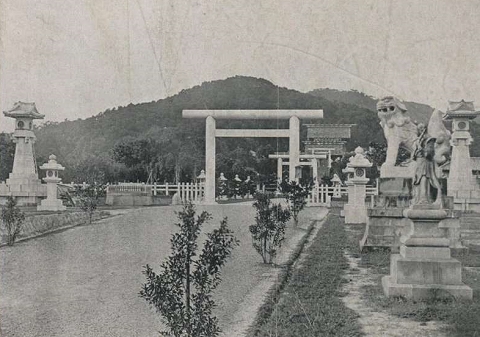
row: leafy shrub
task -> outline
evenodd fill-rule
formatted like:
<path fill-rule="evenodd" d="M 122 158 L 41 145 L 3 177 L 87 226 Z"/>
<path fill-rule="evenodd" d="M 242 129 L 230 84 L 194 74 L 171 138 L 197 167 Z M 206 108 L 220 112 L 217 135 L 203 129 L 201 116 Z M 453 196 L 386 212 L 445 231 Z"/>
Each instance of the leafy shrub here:
<path fill-rule="evenodd" d="M 283 181 L 280 186 L 281 191 L 284 195 L 287 201 L 294 220 L 295 226 L 298 225 L 298 215 L 301 210 L 305 207 L 306 203 L 306 199 L 310 192 L 313 186 L 313 181 L 308 181 L 301 183 L 294 181 Z"/>
<path fill-rule="evenodd" d="M 1 219 L 6 229 L 7 233 L 7 245 L 13 245 L 15 241 L 18 234 L 20 234 L 22 225 L 25 219 L 25 215 L 16 205 L 16 200 L 12 196 L 8 196 L 6 206 L 2 207 Z"/>
<path fill-rule="evenodd" d="M 189 202 L 178 215 L 180 231 L 172 236 L 171 243 L 171 249 L 172 253 L 161 266 L 162 271 L 157 275 L 148 264 L 145 268 L 144 273 L 148 280 L 139 294 L 153 305 L 162 316 L 169 330 L 160 333 L 165 336 L 186 337 L 216 336 L 220 331 L 217 318 L 212 315 L 212 309 L 216 307 L 211 294 L 220 282 L 220 268 L 224 265 L 232 250 L 238 243 L 233 234 L 227 227 L 227 217 L 222 220 L 219 228 L 208 234 L 202 251 L 196 260 L 198 246 L 197 242 L 203 223 L 212 218 L 210 214 L 204 211 L 195 219 L 195 207 Z"/>
<path fill-rule="evenodd" d="M 249 227 L 252 236 L 253 246 L 262 257 L 264 263 L 271 263 L 276 254 L 277 250 L 280 246 L 285 236 L 285 228 L 286 224 L 290 218 L 290 212 L 286 209 L 282 209 L 281 204 L 272 204 L 269 195 L 258 192 L 255 195 L 255 201 L 253 205 L 256 208 L 257 212 L 255 219 L 256 224 Z"/>

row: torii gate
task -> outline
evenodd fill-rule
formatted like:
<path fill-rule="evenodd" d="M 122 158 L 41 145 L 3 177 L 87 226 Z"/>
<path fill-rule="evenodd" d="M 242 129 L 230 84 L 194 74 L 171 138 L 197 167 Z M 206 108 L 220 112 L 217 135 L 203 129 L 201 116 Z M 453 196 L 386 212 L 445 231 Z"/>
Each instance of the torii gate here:
<path fill-rule="evenodd" d="M 216 152 L 215 141 L 216 137 L 258 137 L 289 138 L 289 177 L 295 177 L 295 167 L 300 163 L 300 118 L 309 119 L 319 119 L 323 118 L 323 110 L 183 110 L 182 115 L 183 118 L 202 118 L 206 119 L 206 149 L 205 160 L 206 164 L 205 173 L 206 177 L 205 182 L 205 189 L 204 200 L 205 204 L 215 204 L 215 156 Z M 289 129 L 216 129 L 216 119 L 289 119 Z"/>
<path fill-rule="evenodd" d="M 316 181 L 317 179 L 317 159 L 326 159 L 328 158 L 326 153 L 318 154 L 319 153 L 313 154 L 305 153 L 299 155 L 299 159 L 305 159 L 309 162 L 300 162 L 301 166 L 302 165 L 308 166 L 306 165 L 312 166 L 313 180 Z M 290 165 L 289 162 L 284 162 L 284 158 L 285 159 L 289 160 L 290 156 L 289 153 L 277 152 L 269 155 L 268 158 L 277 159 L 277 180 L 282 183 L 283 179 L 283 166 Z"/>

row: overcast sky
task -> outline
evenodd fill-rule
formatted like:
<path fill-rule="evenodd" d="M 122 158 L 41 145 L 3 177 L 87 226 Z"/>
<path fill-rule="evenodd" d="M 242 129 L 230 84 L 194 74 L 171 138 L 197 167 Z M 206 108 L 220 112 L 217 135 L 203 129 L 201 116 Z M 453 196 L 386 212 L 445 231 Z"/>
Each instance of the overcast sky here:
<path fill-rule="evenodd" d="M 49 120 L 59 121 L 90 117 L 108 108 L 161 99 L 206 81 L 221 79 L 236 75 L 246 75 L 265 78 L 278 85 L 305 92 L 317 88 L 355 89 L 377 97 L 392 93 L 405 100 L 421 102 L 445 110 L 448 100 L 464 98 L 480 102 L 480 1 L 436 0 L 399 1 L 371 0 L 200 0 L 196 1 L 162 0 L 0 0 L 0 110 L 5 111 L 17 101 L 36 102 L 38 110 Z M 1 114 L 0 130 L 12 131 L 14 124 Z"/>

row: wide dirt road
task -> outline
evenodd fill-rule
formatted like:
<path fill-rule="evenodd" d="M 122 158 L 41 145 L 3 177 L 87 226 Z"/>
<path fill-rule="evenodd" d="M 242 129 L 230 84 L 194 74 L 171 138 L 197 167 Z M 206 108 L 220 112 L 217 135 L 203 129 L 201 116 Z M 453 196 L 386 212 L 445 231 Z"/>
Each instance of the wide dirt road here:
<path fill-rule="evenodd" d="M 170 252 L 170 236 L 178 229 L 174 224 L 177 220 L 174 211 L 182 208 L 169 206 L 131 210 L 124 215 L 114 217 L 87 226 L 83 226 L 38 238 L 0 249 L 0 312 L 1 336 L 154 336 L 163 328 L 158 314 L 148 307 L 148 303 L 137 295 L 145 278 L 141 267 L 148 263 L 157 271 L 160 264 Z M 260 281 L 262 273 L 269 267 L 261 264 L 261 259 L 253 249 L 248 227 L 254 220 L 254 210 L 252 205 L 236 205 L 197 207 L 198 211 L 206 209 L 215 217 L 204 228 L 207 232 L 218 226 L 224 216 L 229 216 L 229 225 L 241 243 L 224 269 L 222 277 L 223 281 L 217 291 L 217 314 L 223 327 L 227 326 L 239 303 L 252 287 Z M 295 230 L 288 230 L 289 236 Z"/>

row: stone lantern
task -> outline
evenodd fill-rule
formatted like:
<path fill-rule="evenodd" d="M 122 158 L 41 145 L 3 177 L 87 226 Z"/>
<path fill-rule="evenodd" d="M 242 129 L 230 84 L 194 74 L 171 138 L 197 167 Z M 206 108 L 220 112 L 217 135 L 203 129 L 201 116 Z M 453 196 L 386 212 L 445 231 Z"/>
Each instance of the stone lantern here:
<path fill-rule="evenodd" d="M 218 181 L 219 193 L 219 198 L 224 199 L 228 198 L 227 197 L 226 195 L 227 193 L 227 183 L 228 179 L 224 176 L 224 173 L 220 173 L 219 182 Z"/>
<path fill-rule="evenodd" d="M 363 148 L 357 147 L 355 150 L 355 156 L 350 157 L 348 165 L 349 169 L 348 174 L 349 174 L 348 187 L 348 203 L 344 206 L 345 222 L 346 224 L 357 223 L 366 223 L 367 215 L 367 210 L 365 201 L 366 195 L 366 185 L 369 180 L 366 176 L 366 169 L 373 166 L 365 156 Z"/>
<path fill-rule="evenodd" d="M 469 147 L 473 140 L 471 136 L 469 127 L 470 121 L 480 115 L 480 111 L 475 111 L 473 102 L 462 100 L 458 102 L 450 101 L 448 110 L 445 115 L 444 119 L 452 121 L 452 135 L 451 139 L 452 153 L 449 176 L 447 182 L 447 195 L 454 197 L 455 209 L 462 210 L 467 210 L 475 204 L 480 204 L 480 192 L 475 178 L 472 172 L 472 167 Z"/>
<path fill-rule="evenodd" d="M 4 197 L 10 195 L 16 198 L 18 205 L 37 205 L 41 197 L 45 196 L 44 184 L 42 185 L 37 173 L 35 159 L 34 144 L 36 140 L 33 130 L 33 122 L 37 119 L 43 119 L 45 116 L 39 113 L 34 103 L 16 102 L 11 110 L 4 112 L 5 117 L 15 118 L 15 130 L 13 134 L 13 142 L 16 144 L 15 149 L 13 168 L 6 181 L 7 191 L 0 191 L 0 197 Z"/>
<path fill-rule="evenodd" d="M 205 172 L 205 170 L 201 170 L 201 173 L 197 176 L 197 180 L 198 180 L 200 184 L 204 184 L 205 182 L 206 177 Z"/>
<path fill-rule="evenodd" d="M 199 184 L 200 191 L 200 195 L 204 198 L 205 190 L 205 183 L 206 179 L 205 170 L 201 170 L 200 174 L 197 176 L 197 180 Z"/>
<path fill-rule="evenodd" d="M 335 198 L 341 198 L 341 186 L 342 182 L 338 175 L 336 174 L 334 174 L 333 179 L 332 177 L 331 181 L 333 184 L 333 195 L 331 195 Z"/>
<path fill-rule="evenodd" d="M 57 198 L 57 184 L 62 180 L 58 176 L 58 172 L 64 170 L 64 167 L 57 163 L 56 156 L 52 154 L 49 157 L 49 161 L 41 166 L 40 167 L 41 170 L 46 171 L 46 177 L 42 179 L 47 183 L 47 198 L 41 201 L 41 204 L 37 206 L 37 210 L 42 211 L 61 211 L 66 210 L 66 207 L 63 205 L 61 200 Z"/>

